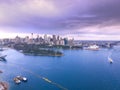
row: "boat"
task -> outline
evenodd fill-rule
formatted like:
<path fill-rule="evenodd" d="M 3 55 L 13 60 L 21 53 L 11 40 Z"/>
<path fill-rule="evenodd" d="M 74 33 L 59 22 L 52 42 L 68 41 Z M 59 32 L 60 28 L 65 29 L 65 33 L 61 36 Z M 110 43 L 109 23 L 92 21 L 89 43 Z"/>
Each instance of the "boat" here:
<path fill-rule="evenodd" d="M 44 77 L 42 79 L 50 83 L 51 83 L 51 81 Z"/>
<path fill-rule="evenodd" d="M 4 58 L 8 56 L 6 55 L 1 55 L 0 58 Z"/>
<path fill-rule="evenodd" d="M 22 77 L 21 76 L 17 76 L 15 77 L 21 81 L 22 79 Z"/>
<path fill-rule="evenodd" d="M 22 82 L 20 81 L 27 82 L 27 78 L 25 77 L 20 76 L 16 76 L 14 79 L 14 81 L 16 84 L 20 84 Z"/>
<path fill-rule="evenodd" d="M 6 50 L 6 48 L 0 47 L 0 51 L 2 51 Z"/>
<path fill-rule="evenodd" d="M 0 70 L 0 73 L 2 73 L 4 72 Z"/>
<path fill-rule="evenodd" d="M 22 81 L 26 82 L 27 80 L 27 78 L 25 77 L 20 76 L 16 76 L 16 78 L 20 80 L 21 81 Z"/>
<path fill-rule="evenodd" d="M 4 59 L 8 56 L 6 55 L 0 55 L 0 61 L 6 61 L 6 59 Z"/>
<path fill-rule="evenodd" d="M 26 77 L 22 77 L 22 81 L 26 82 L 27 80 L 27 78 Z"/>
<path fill-rule="evenodd" d="M 1 49 L 0 47 L 0 51 L 3 51 L 2 47 Z"/>
<path fill-rule="evenodd" d="M 20 84 L 22 82 L 16 77 L 13 79 L 16 84 Z"/>
<path fill-rule="evenodd" d="M 99 50 L 99 46 L 95 45 L 91 45 L 85 49 L 89 50 Z"/>
<path fill-rule="evenodd" d="M 111 65 L 113 62 L 112 58 L 108 57 L 108 61 L 109 61 Z"/>

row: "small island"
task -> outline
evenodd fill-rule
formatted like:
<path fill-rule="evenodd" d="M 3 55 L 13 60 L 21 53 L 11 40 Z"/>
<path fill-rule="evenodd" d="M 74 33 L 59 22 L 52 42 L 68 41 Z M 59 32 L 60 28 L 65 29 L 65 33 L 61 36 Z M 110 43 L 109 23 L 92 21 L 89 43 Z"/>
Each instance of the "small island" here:
<path fill-rule="evenodd" d="M 15 46 L 14 44 L 14 49 L 15 49 L 19 51 L 20 51 L 26 55 L 30 55 L 41 56 L 63 56 L 63 53 L 59 51 L 53 50 L 55 49 L 47 48 L 42 48 L 38 45 L 30 44 L 32 45 L 24 44 L 16 44 Z"/>

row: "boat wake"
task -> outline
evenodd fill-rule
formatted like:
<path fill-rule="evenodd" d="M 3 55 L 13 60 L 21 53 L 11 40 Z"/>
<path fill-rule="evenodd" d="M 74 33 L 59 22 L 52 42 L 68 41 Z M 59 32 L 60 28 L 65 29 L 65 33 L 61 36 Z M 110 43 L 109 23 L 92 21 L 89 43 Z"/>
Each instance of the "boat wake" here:
<path fill-rule="evenodd" d="M 113 59 L 111 57 L 112 53 L 111 52 L 109 56 L 108 54 L 108 61 L 112 64 L 113 63 Z"/>

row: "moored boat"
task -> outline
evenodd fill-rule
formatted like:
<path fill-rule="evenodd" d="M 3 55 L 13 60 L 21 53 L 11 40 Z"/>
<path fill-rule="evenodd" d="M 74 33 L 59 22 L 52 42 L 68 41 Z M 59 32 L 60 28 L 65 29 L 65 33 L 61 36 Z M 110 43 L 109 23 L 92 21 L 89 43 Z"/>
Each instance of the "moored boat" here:
<path fill-rule="evenodd" d="M 20 84 L 22 82 L 16 77 L 13 79 L 16 84 Z"/>
<path fill-rule="evenodd" d="M 27 80 L 27 78 L 26 77 L 22 77 L 22 81 L 26 82 Z"/>
<path fill-rule="evenodd" d="M 20 81 L 27 82 L 27 78 L 25 77 L 20 76 L 16 76 L 14 79 L 14 81 L 16 84 L 20 84 L 22 82 Z"/>
<path fill-rule="evenodd" d="M 7 56 L 8 55 L 0 55 L 0 58 L 5 59 Z"/>
<path fill-rule="evenodd" d="M 4 72 L 0 70 L 0 73 L 2 73 Z"/>

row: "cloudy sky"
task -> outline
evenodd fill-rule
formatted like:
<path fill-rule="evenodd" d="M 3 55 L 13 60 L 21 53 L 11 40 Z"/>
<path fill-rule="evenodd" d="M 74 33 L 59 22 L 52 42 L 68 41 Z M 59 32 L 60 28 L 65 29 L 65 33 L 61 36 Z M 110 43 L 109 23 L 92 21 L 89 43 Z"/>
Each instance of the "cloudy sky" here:
<path fill-rule="evenodd" d="M 120 40 L 120 0 L 0 0 L 0 38 L 6 37 L 10 37 L 14 36 L 18 34 L 20 35 L 24 35 L 32 33 L 43 34 L 59 34 L 63 36 L 74 37 L 75 39 L 86 40 Z"/>

